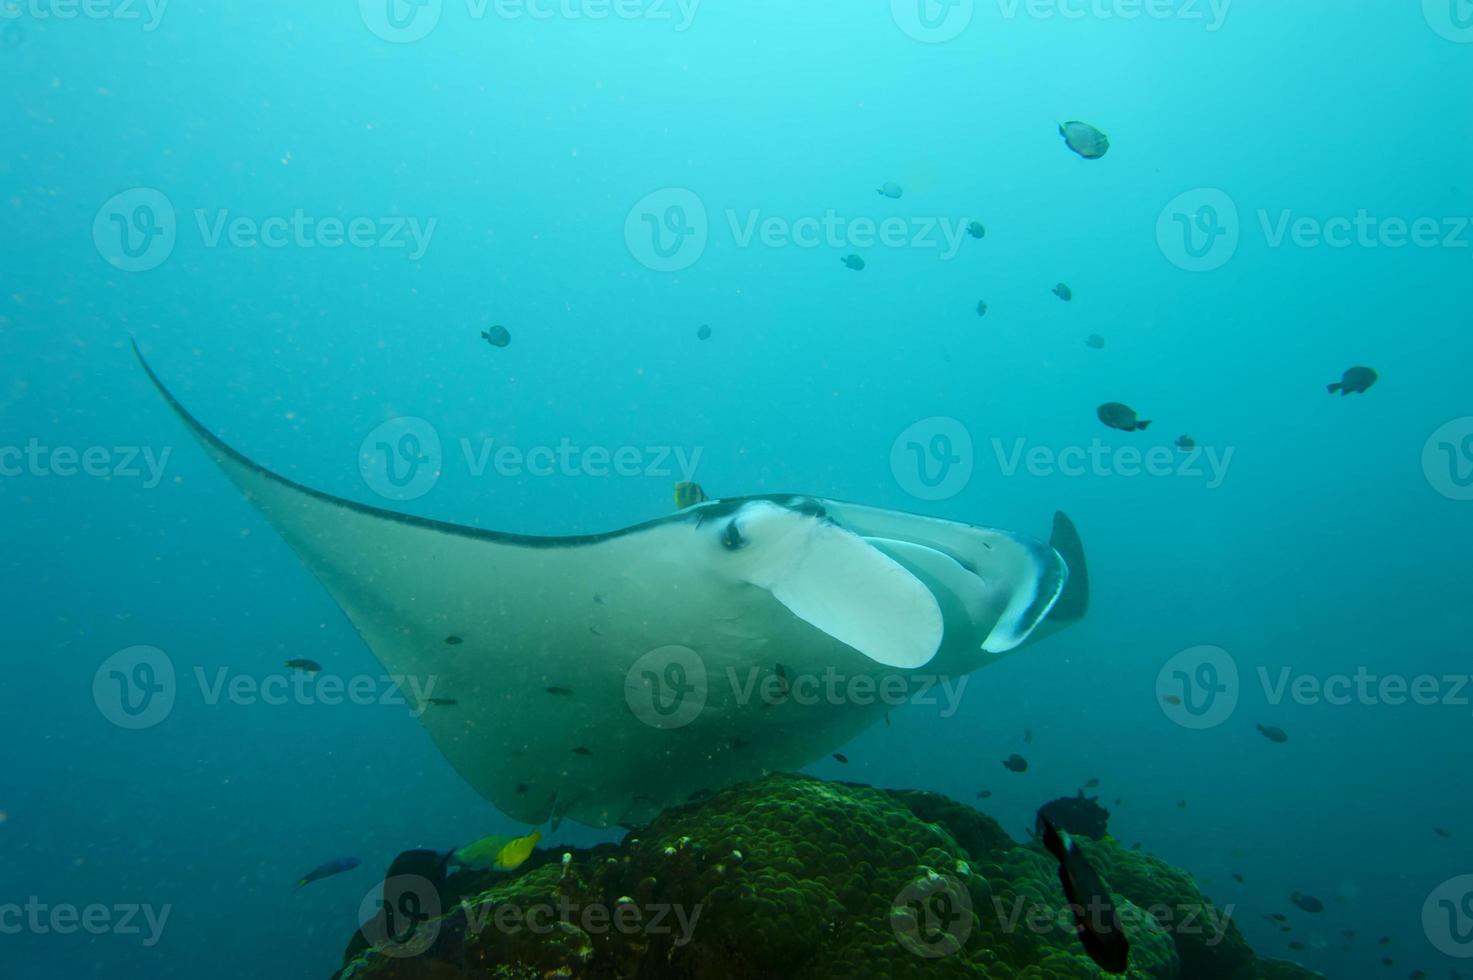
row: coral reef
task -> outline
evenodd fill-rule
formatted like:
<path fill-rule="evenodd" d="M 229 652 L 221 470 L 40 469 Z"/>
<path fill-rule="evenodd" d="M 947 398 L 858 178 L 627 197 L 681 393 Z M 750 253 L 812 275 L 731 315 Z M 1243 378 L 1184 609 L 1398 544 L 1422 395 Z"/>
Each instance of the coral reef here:
<path fill-rule="evenodd" d="M 858 978 L 1101 978 L 1107 976 L 1083 954 L 1057 879 L 1057 864 L 1035 842 L 1015 843 L 991 817 L 935 793 L 884 790 L 790 775 L 773 775 L 670 810 L 615 844 L 582 851 L 543 850 L 515 873 L 458 873 L 408 903 L 372 921 L 350 943 L 339 980 L 612 978 L 699 980 L 854 980 Z M 1132 944 L 1130 977 L 1160 980 L 1309 980 L 1318 976 L 1295 965 L 1258 959 L 1234 925 L 1202 897 L 1186 873 L 1106 839 L 1080 841 L 1089 859 L 1109 883 Z M 392 891 L 398 902 L 416 891 L 400 881 Z"/>

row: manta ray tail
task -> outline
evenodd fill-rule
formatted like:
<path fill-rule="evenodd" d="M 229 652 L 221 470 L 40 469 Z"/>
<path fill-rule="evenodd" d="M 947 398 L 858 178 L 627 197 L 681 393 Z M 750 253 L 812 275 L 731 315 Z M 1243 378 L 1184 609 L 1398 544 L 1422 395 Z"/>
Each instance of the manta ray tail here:
<path fill-rule="evenodd" d="M 1061 623 L 1070 623 L 1082 619 L 1087 611 L 1089 600 L 1089 584 L 1083 544 L 1076 527 L 1069 517 L 1061 511 L 1055 514 L 1052 532 L 1049 543 L 1063 559 L 1069 572 L 1066 584 L 1049 614 L 1049 620 Z"/>

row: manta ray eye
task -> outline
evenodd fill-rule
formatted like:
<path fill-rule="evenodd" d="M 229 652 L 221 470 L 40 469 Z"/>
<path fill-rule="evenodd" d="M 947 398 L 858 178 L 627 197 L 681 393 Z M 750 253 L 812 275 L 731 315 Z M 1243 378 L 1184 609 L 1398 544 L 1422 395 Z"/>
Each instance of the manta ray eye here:
<path fill-rule="evenodd" d="M 741 534 L 735 519 L 727 522 L 721 536 L 721 544 L 726 550 L 733 551 L 742 547 L 746 542 Z"/>

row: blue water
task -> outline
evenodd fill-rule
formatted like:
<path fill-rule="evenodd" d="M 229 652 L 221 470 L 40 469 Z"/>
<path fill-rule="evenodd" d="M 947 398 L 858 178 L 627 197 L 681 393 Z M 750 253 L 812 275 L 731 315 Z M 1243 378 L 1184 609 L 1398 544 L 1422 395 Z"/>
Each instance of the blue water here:
<path fill-rule="evenodd" d="M 536 19 L 445 0 L 397 35 L 376 4 L 314 3 L 106 4 L 72 18 L 60 0 L 13 0 L 0 7 L 0 414 L 6 757 L 0 784 L 0 905 L 106 906 L 97 936 L 0 915 L 0 976 L 328 976 L 376 874 L 399 851 L 518 829 L 460 780 L 402 705 L 209 702 L 195 675 L 270 678 L 288 657 L 312 657 L 345 677 L 383 673 L 330 598 L 168 413 L 132 357 L 129 336 L 201 421 L 267 466 L 330 494 L 385 505 L 358 465 L 364 438 L 393 416 L 424 418 L 444 442 L 439 478 L 427 493 L 391 506 L 448 521 L 544 535 L 606 530 L 667 513 L 679 471 L 646 447 L 681 449 L 713 495 L 799 491 L 1046 536 L 1055 508 L 1072 515 L 1088 546 L 1094 605 L 1082 625 L 971 676 L 958 708 L 907 707 L 812 773 L 975 798 L 1020 837 L 1038 804 L 1098 778 L 1115 834 L 1192 871 L 1263 954 L 1290 956 L 1333 977 L 1449 973 L 1473 919 L 1424 925 L 1423 905 L 1444 880 L 1471 872 L 1469 640 L 1470 304 L 1473 14 L 1465 0 L 1345 8 L 1325 1 L 1168 5 L 1158 17 L 1101 16 L 1127 4 L 927 7 L 928 22 L 903 2 L 809 8 L 770 0 L 631 7 L 639 16 L 591 19 L 591 0 Z M 179 696 L 157 725 L 126 731 L 101 710 L 93 679 L 110 655 L 139 644 L 161 649 L 179 674 Z M 460 445 L 637 447 L 637 475 L 477 473 Z M 1240 673 L 1231 710 L 1204 729 L 1163 698 L 1175 654 L 1204 644 L 1222 648 Z M 1182 433 L 1229 465 L 1216 476 L 1166 448 L 1166 475 L 1130 475 L 1118 460 L 1077 475 L 1006 463 L 1011 451 L 1168 447 Z M 1434 677 L 1432 704 L 1269 697 L 1283 669 L 1296 676 Z M 904 221 L 898 245 L 784 244 L 783 228 L 825 218 Z M 1436 228 L 1420 248 L 1379 236 L 1315 245 L 1314 230 L 1361 214 Z M 1056 124 L 1077 118 L 1110 134 L 1109 155 L 1089 162 L 1067 150 Z M 913 424 L 926 454 L 950 418 L 970 443 L 921 460 L 893 444 Z M 1154 424 L 1141 434 L 1103 428 L 1096 405 L 1122 400 Z M 325 859 L 360 856 L 360 868 L 294 893 L 292 882 Z M 1324 386 L 1362 363 L 1381 375 L 1365 395 L 1328 397 Z M 300 213 L 318 230 L 250 246 L 263 221 Z M 971 467 L 932 500 L 913 465 Z M 121 928 L 115 906 L 169 910 L 160 930 Z M 364 221 L 366 247 L 330 245 L 323 220 Z M 618 835 L 565 824 L 550 840 L 583 845 Z M 988 235 L 949 245 L 938 232 L 977 219 Z M 93 475 L 69 473 L 65 452 L 95 449 Z M 777 220 L 769 243 L 742 235 L 752 218 Z M 1295 889 L 1326 902 L 1318 916 L 1288 906 Z M 421 249 L 393 231 L 403 220 L 429 234 Z M 494 323 L 513 334 L 503 350 L 478 339 Z M 1013 751 L 1030 759 L 1026 775 L 998 765 Z M 1258 722 L 1286 729 L 1285 745 L 1261 737 Z M 1261 917 L 1292 912 L 1293 937 Z"/>

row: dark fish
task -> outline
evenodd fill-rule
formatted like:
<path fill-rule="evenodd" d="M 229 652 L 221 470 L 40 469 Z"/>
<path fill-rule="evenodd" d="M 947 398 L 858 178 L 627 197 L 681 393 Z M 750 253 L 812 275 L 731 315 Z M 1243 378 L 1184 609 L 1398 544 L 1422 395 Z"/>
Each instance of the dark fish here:
<path fill-rule="evenodd" d="M 1066 141 L 1069 148 L 1084 158 L 1092 160 L 1102 158 L 1109 151 L 1109 140 L 1105 134 L 1092 125 L 1078 121 L 1069 121 L 1059 125 L 1059 133 Z"/>
<path fill-rule="evenodd" d="M 1110 402 L 1100 405 L 1097 409 L 1097 417 L 1105 426 L 1127 432 L 1144 431 L 1151 424 L 1151 420 L 1139 420 L 1136 411 L 1123 403 Z"/>
<path fill-rule="evenodd" d="M 840 764 L 848 764 L 849 760 L 846 756 L 840 753 L 833 753 L 832 758 Z"/>
<path fill-rule="evenodd" d="M 1265 915 L 1266 919 L 1280 923 L 1287 922 L 1287 916 L 1282 913 L 1275 912 Z"/>
<path fill-rule="evenodd" d="M 449 635 L 444 638 L 444 643 L 451 646 L 463 644 L 463 638 L 457 635 Z"/>
<path fill-rule="evenodd" d="M 1163 702 L 1170 705 L 1181 705 L 1183 702 L 1180 696 L 1168 694 L 1162 697 Z"/>
<path fill-rule="evenodd" d="M 845 256 L 840 261 L 849 269 L 856 271 L 862 271 L 865 267 L 865 263 L 862 258 L 853 254 Z"/>
<path fill-rule="evenodd" d="M 1028 767 L 1028 761 L 1019 754 L 1014 753 L 1001 763 L 1003 766 L 1012 772 L 1019 773 L 1027 771 Z"/>
<path fill-rule="evenodd" d="M 486 330 L 481 332 L 481 336 L 489 345 L 499 348 L 506 348 L 511 343 L 511 335 L 505 327 L 500 325 L 495 325 Z"/>
<path fill-rule="evenodd" d="M 284 661 L 284 666 L 290 669 L 295 669 L 303 671 L 307 673 L 315 673 L 320 672 L 322 668 L 320 664 L 312 660 L 303 658 L 297 658 Z"/>
<path fill-rule="evenodd" d="M 515 787 L 515 792 L 519 795 L 523 795 L 529 791 L 531 787 L 529 784 L 523 783 L 517 783 Z"/>
<path fill-rule="evenodd" d="M 1098 334 L 1091 334 L 1085 341 L 1086 346 L 1095 349 L 1103 349 L 1106 343 L 1104 338 Z"/>
<path fill-rule="evenodd" d="M 1096 777 L 1091 777 L 1085 784 L 1084 788 L 1086 789 L 1098 787 L 1101 781 Z"/>
<path fill-rule="evenodd" d="M 702 487 L 697 483 L 689 481 L 681 481 L 674 486 L 674 498 L 677 509 L 683 509 L 707 501 L 708 497 Z"/>
<path fill-rule="evenodd" d="M 1434 828 L 1434 832 L 1439 838 L 1447 839 L 1451 837 L 1450 831 L 1445 828 L 1437 827 Z"/>
<path fill-rule="evenodd" d="M 1348 368 L 1343 374 L 1341 382 L 1327 385 L 1327 391 L 1332 394 L 1338 392 L 1343 396 L 1353 393 L 1365 393 L 1378 379 L 1377 372 L 1370 368 L 1361 366 Z"/>
<path fill-rule="evenodd" d="M 1038 817 L 1038 825 L 1043 844 L 1059 863 L 1059 879 L 1075 917 L 1075 926 L 1079 939 L 1089 957 L 1107 973 L 1119 975 L 1128 971 L 1129 943 L 1108 890 L 1071 837 L 1058 829 L 1041 812 Z"/>
<path fill-rule="evenodd" d="M 588 756 L 592 756 L 592 752 L 589 748 L 582 746 L 577 746 L 572 751 L 576 754 L 587 757 Z"/>
<path fill-rule="evenodd" d="M 1234 872 L 1231 876 L 1233 880 L 1240 884 L 1244 883 L 1244 877 L 1239 873 Z"/>
<path fill-rule="evenodd" d="M 1031 744 L 1033 738 L 1032 734 L 1031 729 L 1026 728 L 1023 737 L 1023 741 L 1027 744 Z"/>
<path fill-rule="evenodd" d="M 1060 299 L 1066 302 L 1072 301 L 1072 289 L 1066 284 L 1060 282 L 1052 289 L 1052 293 Z"/>
<path fill-rule="evenodd" d="M 983 799 L 990 798 L 993 792 L 989 789 L 982 789 L 977 794 L 977 799 Z"/>
<path fill-rule="evenodd" d="M 1276 743 L 1285 743 L 1288 739 L 1286 732 L 1282 729 L 1275 726 L 1266 726 L 1262 724 L 1257 724 L 1257 730 L 1266 738 Z"/>
<path fill-rule="evenodd" d="M 318 866 L 297 881 L 296 887 L 300 888 L 310 883 L 349 871 L 357 867 L 361 863 L 357 857 L 345 857 L 327 861 Z"/>
<path fill-rule="evenodd" d="M 985 316 L 989 307 L 985 301 L 979 301 L 977 305 L 976 310 L 978 316 Z"/>
<path fill-rule="evenodd" d="M 559 686 L 550 686 L 545 689 L 546 693 L 557 696 L 572 696 L 574 692 L 570 688 Z"/>
<path fill-rule="evenodd" d="M 712 335 L 712 331 L 708 324 L 701 324 L 697 331 L 697 338 L 703 341 L 709 339 Z"/>
<path fill-rule="evenodd" d="M 985 238 L 986 232 L 985 226 L 979 221 L 974 220 L 969 223 L 967 227 L 967 231 L 970 236 L 977 239 Z"/>
<path fill-rule="evenodd" d="M 1175 446 L 1180 450 L 1184 452 L 1189 452 L 1196 447 L 1196 443 L 1192 437 L 1184 434 L 1179 437 L 1175 442 Z"/>
<path fill-rule="evenodd" d="M 1379 938 L 1377 944 L 1382 946 L 1391 944 L 1392 940 L 1390 936 L 1383 936 Z"/>
<path fill-rule="evenodd" d="M 454 706 L 458 704 L 457 700 L 452 698 L 434 697 L 430 697 L 425 699 L 428 704 L 441 707 Z"/>
<path fill-rule="evenodd" d="M 1304 943 L 1297 941 L 1292 941 L 1287 944 L 1289 949 L 1299 951 L 1307 948 Z"/>
<path fill-rule="evenodd" d="M 1178 808 L 1183 809 L 1187 808 L 1187 801 L 1183 800 L 1178 800 L 1176 804 Z"/>
<path fill-rule="evenodd" d="M 1324 911 L 1324 906 L 1322 902 L 1313 896 L 1303 894 L 1297 891 L 1291 895 L 1289 900 L 1297 907 L 1306 912 L 1318 914 Z"/>

